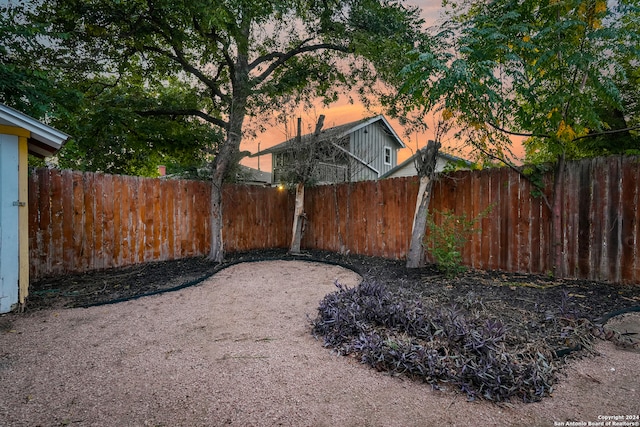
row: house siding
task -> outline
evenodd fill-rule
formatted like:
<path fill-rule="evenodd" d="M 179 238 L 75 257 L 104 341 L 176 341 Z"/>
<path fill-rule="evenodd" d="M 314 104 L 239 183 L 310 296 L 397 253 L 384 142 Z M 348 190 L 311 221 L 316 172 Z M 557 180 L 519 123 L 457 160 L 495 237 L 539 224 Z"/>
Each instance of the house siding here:
<path fill-rule="evenodd" d="M 380 122 L 376 122 L 372 124 L 356 131 L 351 134 L 350 147 L 350 151 L 356 156 L 367 163 L 375 169 L 382 175 L 397 165 L 397 145 L 384 129 Z M 358 181 L 378 179 L 379 175 L 372 170 L 352 159 L 351 181 Z M 385 164 L 384 159 L 384 147 L 391 147 L 391 164 Z"/>

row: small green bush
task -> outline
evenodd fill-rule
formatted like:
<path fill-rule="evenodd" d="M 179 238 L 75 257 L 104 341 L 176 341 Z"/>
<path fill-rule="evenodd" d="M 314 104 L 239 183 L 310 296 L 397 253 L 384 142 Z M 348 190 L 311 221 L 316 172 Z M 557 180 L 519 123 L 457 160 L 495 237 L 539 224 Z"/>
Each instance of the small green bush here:
<path fill-rule="evenodd" d="M 430 214 L 427 218 L 427 224 L 429 233 L 425 238 L 425 245 L 437 264 L 439 269 L 449 277 L 452 277 L 463 272 L 465 268 L 462 264 L 462 249 L 470 238 L 472 234 L 482 231 L 478 226 L 479 221 L 488 215 L 491 210 L 492 206 L 490 206 L 474 218 L 468 219 L 463 215 L 456 215 L 451 211 L 447 210 L 443 211 L 434 211 L 442 219 L 438 222 L 435 221 L 434 214 Z"/>

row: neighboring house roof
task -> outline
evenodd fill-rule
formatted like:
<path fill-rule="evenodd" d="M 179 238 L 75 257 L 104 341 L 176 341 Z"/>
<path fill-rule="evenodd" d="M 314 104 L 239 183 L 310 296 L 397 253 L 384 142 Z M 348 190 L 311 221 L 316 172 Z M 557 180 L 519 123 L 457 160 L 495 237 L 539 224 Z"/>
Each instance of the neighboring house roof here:
<path fill-rule="evenodd" d="M 14 109 L 3 104 L 0 104 L 0 125 L 5 125 L 19 127 L 30 132 L 31 136 L 28 140 L 28 147 L 29 153 L 41 157 L 47 157 L 52 155 L 59 150 L 70 136 L 40 122 L 33 118 Z"/>
<path fill-rule="evenodd" d="M 417 175 L 417 170 L 415 166 L 415 160 L 417 153 L 416 153 L 381 176 L 380 179 L 401 176 L 412 176 Z M 445 164 L 450 163 L 458 163 L 470 168 L 472 166 L 472 162 L 465 159 L 442 152 L 438 152 L 437 157 L 436 172 L 441 172 Z M 399 172 L 405 170 L 404 174 Z"/>
<path fill-rule="evenodd" d="M 395 141 L 399 148 L 406 148 L 403 142 L 383 115 L 379 115 L 374 117 L 364 119 L 326 129 L 321 132 L 319 139 L 321 141 L 325 141 L 329 140 L 335 142 L 352 133 L 362 128 L 379 121 L 386 129 L 391 138 Z M 260 155 L 278 153 L 286 151 L 292 147 L 296 142 L 296 138 L 292 138 L 284 142 L 249 156 L 254 157 Z M 311 140 L 313 133 L 309 133 L 300 137 L 303 143 Z"/>
<path fill-rule="evenodd" d="M 271 173 L 259 170 L 243 165 L 239 165 L 243 175 L 239 177 L 241 182 L 263 184 L 271 184 Z"/>

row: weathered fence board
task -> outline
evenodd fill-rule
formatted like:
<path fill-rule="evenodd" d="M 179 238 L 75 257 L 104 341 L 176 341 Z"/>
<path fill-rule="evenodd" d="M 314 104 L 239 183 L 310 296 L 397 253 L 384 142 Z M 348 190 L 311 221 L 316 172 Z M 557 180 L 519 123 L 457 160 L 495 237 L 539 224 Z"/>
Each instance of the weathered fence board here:
<path fill-rule="evenodd" d="M 156 260 L 167 260 L 208 254 L 210 242 L 210 183 L 184 180 L 165 180 L 41 169 L 30 176 L 29 200 L 30 272 L 32 278 L 123 266 Z M 570 277 L 628 283 L 640 283 L 640 252 L 638 248 L 640 228 L 640 157 L 610 157 L 568 163 L 562 178 L 562 235 L 563 271 Z M 543 198 L 530 195 L 534 188 L 528 180 L 511 170 L 505 168 L 477 171 L 463 171 L 440 176 L 432 189 L 431 210 L 437 223 L 443 217 L 437 213 L 448 210 L 471 219 L 491 207 L 487 216 L 477 223 L 482 232 L 473 234 L 463 250 L 463 263 L 476 268 L 538 273 L 551 272 L 550 210 Z M 418 185 L 417 177 L 310 187 L 305 194 L 306 225 L 302 248 L 403 259 L 408 250 Z M 236 185 L 223 188 L 223 238 L 226 252 L 268 248 L 287 248 L 290 242 L 294 201 L 291 193 L 281 189 Z M 543 177 L 546 199 L 551 200 L 552 173 Z"/>

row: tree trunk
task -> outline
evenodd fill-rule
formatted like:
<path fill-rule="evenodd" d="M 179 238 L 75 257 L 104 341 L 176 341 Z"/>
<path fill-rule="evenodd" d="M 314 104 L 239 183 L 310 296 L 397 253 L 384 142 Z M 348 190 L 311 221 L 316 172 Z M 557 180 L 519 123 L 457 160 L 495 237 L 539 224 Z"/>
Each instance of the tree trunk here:
<path fill-rule="evenodd" d="M 290 253 L 295 254 L 299 254 L 300 250 L 302 235 L 302 231 L 304 223 L 304 197 L 305 187 L 304 183 L 298 183 L 296 186 L 295 211 L 294 210 L 293 228 L 292 239 L 290 249 Z"/>
<path fill-rule="evenodd" d="M 554 277 L 561 278 L 565 276 L 563 258 L 562 213 L 562 204 L 564 197 L 564 188 L 563 184 L 565 165 L 565 155 L 563 154 L 559 157 L 554 176 L 552 209 L 551 244 L 551 252 Z"/>
<path fill-rule="evenodd" d="M 423 243 L 426 230 L 426 223 L 434 178 L 437 154 L 440 147 L 440 142 L 429 141 L 426 149 L 419 150 L 416 157 L 418 173 L 420 177 L 420 183 L 414 216 L 410 246 L 406 266 L 408 268 L 417 268 L 424 265 L 424 247 Z"/>
<path fill-rule="evenodd" d="M 313 136 L 314 139 L 308 148 L 311 152 L 308 158 L 303 156 L 303 163 L 298 166 L 298 173 L 300 180 L 296 186 L 296 191 L 295 208 L 293 221 L 292 238 L 289 252 L 292 254 L 299 254 L 303 232 L 305 216 L 304 209 L 304 201 L 305 183 L 310 179 L 313 172 L 313 165 L 307 162 L 316 162 L 315 156 L 316 150 L 315 144 L 317 144 L 324 122 L 325 116 L 320 114 Z M 297 143 L 300 150 L 301 138 L 301 119 L 298 119 Z"/>
<path fill-rule="evenodd" d="M 232 162 L 238 159 L 237 155 L 240 150 L 240 143 L 242 139 L 242 128 L 246 111 L 249 88 L 249 69 L 247 56 L 239 54 L 236 66 L 234 94 L 229 115 L 229 123 L 227 129 L 227 138 L 220 146 L 213 162 L 213 172 L 211 190 L 211 246 L 208 259 L 213 261 L 220 262 L 224 261 L 224 247 L 222 239 L 223 218 L 222 191 L 222 184 Z"/>
<path fill-rule="evenodd" d="M 211 203 L 210 207 L 211 211 L 211 244 L 209 256 L 209 259 L 216 262 L 222 262 L 224 258 L 224 251 L 222 233 L 223 226 L 222 219 L 222 181 L 216 182 L 218 180 L 212 181 L 211 199 Z"/>
<path fill-rule="evenodd" d="M 211 245 L 208 259 L 217 262 L 222 262 L 224 258 L 224 248 L 222 235 L 223 229 L 223 209 L 222 196 L 223 184 L 226 173 L 232 161 L 237 158 L 236 155 L 239 150 L 241 130 L 235 130 L 241 128 L 243 119 L 232 124 L 234 131 L 229 131 L 228 137 L 220 148 L 214 161 L 214 167 L 212 179 L 211 202 Z"/>

